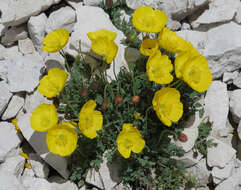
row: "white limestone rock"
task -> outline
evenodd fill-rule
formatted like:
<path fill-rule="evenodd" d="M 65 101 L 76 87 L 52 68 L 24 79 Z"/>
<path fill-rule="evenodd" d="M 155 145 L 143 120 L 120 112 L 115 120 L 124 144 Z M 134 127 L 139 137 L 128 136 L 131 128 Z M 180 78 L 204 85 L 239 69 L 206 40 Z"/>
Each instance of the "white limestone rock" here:
<path fill-rule="evenodd" d="M 41 15 L 35 16 L 30 17 L 30 18 L 27 24 L 28 29 L 30 37 L 31 38 L 34 45 L 38 52 L 42 52 L 41 48 L 42 46 L 42 40 L 43 40 L 45 35 L 45 31 L 47 20 L 47 16 L 43 13 L 39 14 Z"/>
<path fill-rule="evenodd" d="M 101 189 L 104 189 L 103 181 L 99 172 L 100 171 L 98 171 L 94 168 L 90 170 L 89 170 L 86 177 L 85 181 L 88 183 L 93 185 Z"/>
<path fill-rule="evenodd" d="M 209 4 L 209 9 L 204 11 L 198 18 L 198 19 L 191 23 L 192 27 L 195 28 L 199 27 L 201 25 L 208 25 L 230 21 L 232 20 L 237 10 L 238 4 L 241 2 L 238 0 L 230 0 L 228 4 L 226 0 L 211 0 Z"/>
<path fill-rule="evenodd" d="M 226 164 L 224 168 L 213 167 L 211 174 L 212 174 L 213 181 L 215 184 L 219 184 L 220 183 L 229 177 L 230 177 L 234 169 L 234 161 L 229 162 L 231 163 Z"/>
<path fill-rule="evenodd" d="M 4 81 L 2 82 L 7 82 L 8 64 L 9 61 L 4 60 L 0 60 L 0 78 Z M 1 52 L 1 47 L 0 50 Z"/>
<path fill-rule="evenodd" d="M 180 29 L 182 25 L 181 24 L 180 22 L 173 20 L 169 17 L 168 16 L 166 27 L 174 31 L 176 31 Z"/>
<path fill-rule="evenodd" d="M 25 168 L 22 175 L 23 177 L 27 176 L 30 177 L 34 177 L 35 175 L 35 174 L 32 169 Z"/>
<path fill-rule="evenodd" d="M 19 155 L 17 156 L 6 158 L 5 163 L 4 161 L 1 165 L 0 163 L 0 171 L 5 171 L 10 173 L 18 177 L 21 176 L 22 173 L 24 169 L 25 162 L 25 158 L 23 158 L 23 157 Z"/>
<path fill-rule="evenodd" d="M 234 77 L 233 84 L 239 88 L 241 88 L 241 73 L 239 73 L 235 79 Z"/>
<path fill-rule="evenodd" d="M 208 0 L 184 0 L 180 1 L 176 0 L 168 0 L 170 1 L 162 0 L 126 0 L 126 3 L 129 8 L 136 9 L 141 6 L 150 6 L 154 8 L 163 10 L 165 13 L 171 17 L 176 20 L 181 20 L 183 19 L 197 10 L 203 7 L 208 4 Z"/>
<path fill-rule="evenodd" d="M 2 119 L 5 120 L 10 119 L 16 116 L 19 110 L 23 107 L 24 103 L 24 98 L 21 97 L 17 95 L 14 95 L 10 101 L 8 105 L 8 106 L 4 112 L 2 116 Z"/>
<path fill-rule="evenodd" d="M 56 53 L 52 53 L 47 55 L 49 56 L 46 56 L 44 60 L 46 68 L 47 73 L 50 70 L 48 69 L 55 68 L 59 68 L 65 70 L 65 65 L 64 67 L 65 60 L 63 56 L 58 52 Z"/>
<path fill-rule="evenodd" d="M 230 162 L 235 156 L 236 152 L 237 151 L 228 145 L 217 139 L 213 137 L 209 137 L 208 140 L 211 139 L 214 141 L 212 142 L 217 144 L 217 146 L 211 147 L 207 149 L 208 153 L 207 154 L 207 162 L 208 166 L 213 167 L 215 167 L 224 168 L 226 164 Z"/>
<path fill-rule="evenodd" d="M 22 133 L 25 138 L 36 152 L 43 160 L 51 166 L 62 176 L 66 179 L 68 178 L 69 174 L 69 172 L 67 168 L 67 159 L 66 157 L 62 157 L 51 153 L 48 149 L 46 143 L 46 133 L 44 132 L 39 132 L 35 131 L 31 128 L 30 119 L 32 113 L 27 113 L 18 117 L 18 125 Z"/>
<path fill-rule="evenodd" d="M 67 6 L 65 7 L 63 7 L 51 13 L 48 18 L 46 25 L 46 32 L 49 33 L 53 31 L 54 30 L 58 29 L 63 28 L 67 30 L 71 33 L 73 30 L 74 26 L 76 22 L 76 14 L 75 12 L 71 7 Z"/>
<path fill-rule="evenodd" d="M 50 184 L 46 179 L 33 177 L 27 176 L 22 176 L 20 180 L 23 185 L 24 186 L 26 190 L 53 190 L 51 186 L 51 182 Z"/>
<path fill-rule="evenodd" d="M 13 44 L 19 40 L 22 40 L 27 38 L 28 34 L 27 29 L 25 25 L 20 25 L 22 26 L 10 27 L 10 29 L 6 29 L 4 32 L 3 30 L 3 34 L 1 38 L 1 43 L 4 45 L 9 46 Z"/>
<path fill-rule="evenodd" d="M 38 15 L 41 12 L 49 8 L 51 5 L 56 4 L 60 2 L 60 0 L 54 0 L 34 1 L 24 0 L 18 1 L 12 0 L 8 0 L 6 1 L 1 1 L 0 4 L 0 10 L 2 13 L 1 20 L 0 18 L 0 23 L 3 23 L 4 25 L 11 26 L 17 26 L 23 23 L 24 23 L 32 16 Z"/>
<path fill-rule="evenodd" d="M 183 24 L 182 22 L 181 30 L 191 30 L 191 27 L 189 23 L 184 22 Z"/>
<path fill-rule="evenodd" d="M 90 53 L 91 55 L 98 59 L 101 59 L 101 57 L 97 55 L 90 51 L 91 43 L 91 42 L 87 36 L 87 33 L 102 29 L 106 29 L 117 33 L 117 37 L 115 40 L 118 46 L 118 52 L 116 56 L 115 61 L 116 72 L 117 74 L 122 66 L 127 67 L 126 61 L 125 61 L 124 57 L 125 47 L 121 44 L 121 40 L 126 38 L 122 32 L 115 28 L 115 27 L 110 20 L 108 15 L 105 13 L 103 9 L 97 7 L 87 6 L 80 6 L 76 9 L 77 19 L 77 23 L 75 24 L 74 31 L 71 36 L 70 38 L 70 42 L 66 50 L 70 55 L 76 56 L 78 53 L 80 40 L 81 42 L 81 51 Z M 110 78 L 114 79 L 113 66 L 115 64 L 111 64 L 109 69 L 107 71 L 107 75 L 111 77 Z"/>
<path fill-rule="evenodd" d="M 193 147 L 197 138 L 198 138 L 198 126 L 200 125 L 201 121 L 200 117 L 199 116 L 199 112 L 196 112 L 194 116 L 191 117 L 188 121 L 184 123 L 184 130 L 181 132 L 187 136 L 187 141 L 185 142 L 177 141 L 174 143 L 178 146 L 181 146 L 184 150 L 185 152 L 189 152 Z"/>
<path fill-rule="evenodd" d="M 5 160 L 7 153 L 11 151 L 13 149 L 19 146 L 21 142 L 21 138 L 18 135 L 13 124 L 6 122 L 0 122 L 0 161 L 1 161 Z"/>
<path fill-rule="evenodd" d="M 35 50 L 33 43 L 31 40 L 32 39 L 27 38 L 23 40 L 19 40 L 18 43 L 19 50 L 23 55 L 28 54 L 32 54 Z"/>
<path fill-rule="evenodd" d="M 177 161 L 177 164 L 179 164 L 183 166 L 189 168 L 187 167 L 191 167 L 197 164 L 202 158 L 203 157 L 201 153 L 199 152 L 195 152 L 197 153 L 197 157 L 194 156 L 195 154 L 193 150 L 190 150 L 190 151 L 186 153 L 182 156 L 181 157 L 175 156 L 171 158 Z"/>
<path fill-rule="evenodd" d="M 227 85 L 224 83 L 220 81 L 213 81 L 207 91 L 205 98 L 205 104 L 204 109 L 207 116 L 209 116 L 209 122 L 213 122 L 212 127 L 212 132 L 210 133 L 216 134 L 221 130 L 222 130 L 226 128 L 227 119 L 229 110 L 229 99 L 227 89 Z"/>
<path fill-rule="evenodd" d="M 233 22 L 230 22 L 230 23 L 222 25 L 212 29 L 207 32 L 208 36 L 208 42 L 205 48 L 204 55 L 207 59 L 214 78 L 214 79 L 220 77 L 223 73 L 227 71 L 229 72 L 237 70 L 241 67 L 241 40 L 240 36 L 241 30 L 241 26 Z"/>
<path fill-rule="evenodd" d="M 237 11 L 234 19 L 236 23 L 241 24 L 241 2 L 239 6 L 237 9 Z"/>
<path fill-rule="evenodd" d="M 8 70 L 8 80 L 9 88 L 11 92 L 17 92 L 24 91 L 31 92 L 38 86 L 40 77 L 41 75 L 40 71 L 43 66 L 44 66 L 43 61 L 39 54 L 35 53 L 36 54 L 29 54 L 21 57 L 13 58 L 11 65 L 9 65 Z"/>
<path fill-rule="evenodd" d="M 48 165 L 36 154 L 33 153 L 29 154 L 29 160 L 28 160 L 31 167 L 31 168 L 36 176 L 36 177 L 43 178 L 47 178 L 49 173 L 49 169 Z"/>
<path fill-rule="evenodd" d="M 10 99 L 11 99 L 12 95 L 12 94 L 9 90 L 9 86 L 4 82 L 6 81 L 2 81 L 1 83 L 0 81 L 0 116 L 3 113 L 7 106 Z"/>
<path fill-rule="evenodd" d="M 15 175 L 12 174 L 6 171 L 0 170 L 0 181 L 1 187 L 0 185 L 1 190 L 26 190 L 25 188 L 20 182 Z"/>
<path fill-rule="evenodd" d="M 223 82 L 227 83 L 228 84 L 232 83 L 233 81 L 234 80 L 238 77 L 239 73 L 238 71 L 233 71 L 235 72 L 224 72 L 223 77 Z"/>
<path fill-rule="evenodd" d="M 32 113 L 38 105 L 46 103 L 44 104 L 52 104 L 52 100 L 50 100 L 45 97 L 38 92 L 38 90 L 37 90 L 30 94 L 27 94 L 26 98 L 25 99 L 25 103 L 24 108 L 27 113 Z"/>
<path fill-rule="evenodd" d="M 240 103 L 241 97 L 241 89 L 236 90 L 232 91 L 230 93 L 230 102 L 229 107 L 230 105 L 230 111 L 235 122 L 238 123 L 239 123 L 239 122 L 241 118 L 241 101 Z"/>
<path fill-rule="evenodd" d="M 187 172 L 192 175 L 192 176 L 197 178 L 200 184 L 204 185 L 209 183 L 209 177 L 210 179 L 211 170 L 210 172 L 207 168 L 206 161 L 206 159 L 201 159 L 197 164 L 192 167 L 188 168 L 187 167 Z"/>
<path fill-rule="evenodd" d="M 241 120 L 240 120 L 237 130 L 238 135 L 240 140 L 241 140 Z"/>
<path fill-rule="evenodd" d="M 175 33 L 177 34 L 177 35 L 192 43 L 192 44 L 199 52 L 199 53 L 203 54 L 203 53 L 208 42 L 208 38 L 207 33 L 203 32 L 196 31 L 190 30 L 182 30 Z"/>
<path fill-rule="evenodd" d="M 18 46 L 12 46 L 7 48 L 6 48 L 4 52 L 5 54 L 4 53 L 3 57 L 5 60 L 6 61 L 10 61 L 10 60 L 15 58 L 19 56 L 22 56 L 22 52 L 21 54 L 18 50 Z"/>
<path fill-rule="evenodd" d="M 230 190 L 228 189 L 232 190 L 230 189 L 235 190 L 240 190 L 241 182 L 241 168 L 239 168 L 236 173 L 235 173 L 231 176 L 216 187 L 215 190 Z"/>
<path fill-rule="evenodd" d="M 103 0 L 83 0 L 84 5 L 91 6 L 96 6 L 100 4 L 101 4 L 101 3 Z M 117 2 L 117 0 L 113 0 L 113 3 Z M 105 4 L 105 0 L 104 1 Z"/>

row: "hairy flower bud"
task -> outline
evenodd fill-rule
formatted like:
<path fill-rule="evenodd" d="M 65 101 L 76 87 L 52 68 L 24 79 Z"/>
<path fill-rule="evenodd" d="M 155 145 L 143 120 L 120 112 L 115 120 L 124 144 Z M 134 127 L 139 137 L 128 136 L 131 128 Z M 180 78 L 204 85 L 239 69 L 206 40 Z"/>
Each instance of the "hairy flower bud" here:
<path fill-rule="evenodd" d="M 109 104 L 108 100 L 106 99 L 105 98 L 102 102 L 101 107 L 103 110 L 107 109 Z"/>
<path fill-rule="evenodd" d="M 183 133 L 179 133 L 178 136 L 179 141 L 184 142 L 186 142 L 188 140 L 187 136 Z"/>
<path fill-rule="evenodd" d="M 100 85 L 96 82 L 92 82 L 90 85 L 90 89 L 94 91 L 98 90 L 99 86 Z"/>
<path fill-rule="evenodd" d="M 132 101 L 134 104 L 138 104 L 140 101 L 140 96 L 137 95 L 132 97 Z"/>
<path fill-rule="evenodd" d="M 82 88 L 80 92 L 80 94 L 82 97 L 86 97 L 87 95 L 87 89 L 86 88 Z"/>
<path fill-rule="evenodd" d="M 119 94 L 118 93 L 115 97 L 115 101 L 114 99 L 115 104 L 121 104 L 123 100 L 122 96 Z"/>

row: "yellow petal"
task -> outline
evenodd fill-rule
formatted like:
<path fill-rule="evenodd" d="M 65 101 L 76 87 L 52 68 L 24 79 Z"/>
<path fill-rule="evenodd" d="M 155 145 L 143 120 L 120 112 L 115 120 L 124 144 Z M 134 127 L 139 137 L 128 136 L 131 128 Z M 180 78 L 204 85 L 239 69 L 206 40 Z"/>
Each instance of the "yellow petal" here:
<path fill-rule="evenodd" d="M 69 39 L 69 32 L 67 30 L 63 29 L 58 29 L 46 35 L 42 42 L 43 42 L 44 46 L 43 45 L 42 50 L 50 53 L 57 52 L 64 48 L 67 43 Z"/>
<path fill-rule="evenodd" d="M 48 75 L 44 76 L 40 81 L 38 88 L 39 93 L 46 97 L 51 98 L 55 97 L 58 93 L 62 91 L 65 85 L 67 78 L 67 74 L 64 70 L 57 68 L 53 68 L 49 70 Z"/>
<path fill-rule="evenodd" d="M 85 136 L 92 139 L 96 137 L 97 135 L 97 130 L 101 130 L 103 125 L 103 116 L 101 112 L 99 111 L 94 110 L 96 106 L 96 102 L 94 100 L 90 100 L 84 104 L 80 112 L 79 118 L 79 122 L 78 124 L 79 128 Z"/>
<path fill-rule="evenodd" d="M 148 32 L 155 33 L 159 32 L 163 29 L 166 24 L 167 20 L 167 15 L 166 17 L 165 13 L 160 10 L 153 10 L 153 8 L 151 7 L 140 7 L 134 11 L 132 22 L 133 20 L 133 26 L 139 30 L 143 32 Z"/>
<path fill-rule="evenodd" d="M 77 133 L 73 127 L 73 125 L 71 128 L 71 123 L 63 122 L 57 125 L 53 128 L 48 131 L 46 138 L 46 143 L 49 150 L 51 152 L 54 154 L 56 154 L 62 156 L 66 156 L 71 154 L 76 149 L 77 145 L 78 137 Z"/>
<path fill-rule="evenodd" d="M 88 38 L 92 41 L 97 40 L 100 38 L 106 38 L 110 41 L 114 41 L 116 39 L 117 35 L 115 32 L 113 32 L 103 29 L 93 32 L 91 32 L 87 33 Z"/>
<path fill-rule="evenodd" d="M 160 32 L 158 37 L 159 45 L 166 50 L 173 53 L 177 53 L 186 52 L 193 48 L 192 44 L 188 42 L 181 37 L 180 37 L 174 32 L 167 28 L 165 28 L 161 31 L 163 32 Z"/>
<path fill-rule="evenodd" d="M 129 158 L 131 153 L 131 149 L 130 148 L 126 148 L 124 144 L 118 144 L 117 148 L 120 154 L 125 158 Z"/>
<path fill-rule="evenodd" d="M 140 53 L 146 56 L 150 56 L 156 53 L 159 47 L 158 41 L 153 39 L 145 39 L 144 41 L 143 39 L 140 49 Z"/>
<path fill-rule="evenodd" d="M 197 56 L 192 59 L 187 63 L 185 65 L 184 72 L 183 70 L 184 81 L 187 82 L 190 87 L 199 92 L 203 92 L 207 90 L 211 84 L 212 80 L 212 74 L 209 68 L 208 67 L 208 63 L 204 56 L 201 55 Z"/>
<path fill-rule="evenodd" d="M 132 148 L 132 151 L 135 153 L 140 153 L 143 149 L 145 145 L 145 141 L 141 138 L 137 138 L 139 139 L 136 139 L 136 141 Z"/>
<path fill-rule="evenodd" d="M 50 129 L 56 125 L 58 121 L 58 117 L 55 106 L 51 104 L 40 104 L 40 105 L 36 107 L 36 108 L 33 112 L 30 118 L 31 126 L 34 130 L 41 132 L 42 132 L 46 131 Z"/>
<path fill-rule="evenodd" d="M 160 51 L 157 51 L 156 54 L 150 57 L 149 57 L 148 61 L 146 65 L 146 70 L 148 78 L 151 81 L 153 81 L 159 84 L 166 84 L 170 83 L 173 79 L 173 76 L 169 73 L 173 70 L 173 66 L 170 60 L 167 55 L 164 55 L 162 56 Z"/>

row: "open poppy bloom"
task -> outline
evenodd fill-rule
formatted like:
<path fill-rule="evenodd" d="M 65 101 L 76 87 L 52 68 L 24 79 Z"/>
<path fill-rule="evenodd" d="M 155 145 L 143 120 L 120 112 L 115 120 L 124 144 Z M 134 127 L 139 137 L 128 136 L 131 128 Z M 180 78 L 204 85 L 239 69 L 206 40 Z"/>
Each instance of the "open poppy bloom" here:
<path fill-rule="evenodd" d="M 180 92 L 174 88 L 172 88 L 166 87 L 168 88 L 163 88 L 155 92 L 154 99 L 153 97 L 152 103 L 155 111 L 158 117 L 163 123 L 163 124 L 167 126 L 171 126 L 172 124 L 172 122 L 176 122 L 182 117 L 183 111 L 183 105 L 180 101 Z"/>
<path fill-rule="evenodd" d="M 90 100 L 84 104 L 80 112 L 79 117 L 79 122 L 78 124 L 79 128 L 83 134 L 87 137 L 91 139 L 95 138 L 97 135 L 97 130 L 101 130 L 102 129 L 103 121 L 103 117 L 101 112 L 96 110 L 95 111 L 96 103 L 94 100 Z"/>
<path fill-rule="evenodd" d="M 58 29 L 46 35 L 42 42 L 45 45 L 42 48 L 43 51 L 51 53 L 57 52 L 61 50 L 61 49 L 65 47 L 69 39 L 69 32 L 65 29 Z"/>
<path fill-rule="evenodd" d="M 141 134 L 137 128 L 130 123 L 126 123 L 122 125 L 122 130 L 119 134 L 117 140 L 117 145 L 118 150 L 123 157 L 125 158 L 129 158 L 131 153 L 131 151 L 135 153 L 140 153 L 143 149 L 145 145 L 145 141 L 141 136 Z"/>
<path fill-rule="evenodd" d="M 147 6 L 142 6 L 144 7 L 138 7 L 140 8 L 136 9 L 133 15 L 133 26 L 139 30 L 139 31 L 144 32 L 157 33 L 161 31 L 163 29 L 167 22 L 167 17 L 164 12 L 163 12 L 160 10 L 155 10 L 151 7 Z"/>
<path fill-rule="evenodd" d="M 193 47 L 191 43 L 185 40 L 181 37 L 179 36 L 174 32 L 167 28 L 164 28 L 159 34 L 158 38 L 159 44 L 161 47 L 170 52 L 175 53 L 179 53 L 189 51 L 189 49 Z"/>
<path fill-rule="evenodd" d="M 173 70 L 173 66 L 170 60 L 167 55 L 162 55 L 160 51 L 158 51 L 152 56 L 150 56 L 147 62 L 146 66 L 146 70 L 148 78 L 151 81 L 153 81 L 159 84 L 166 84 L 170 83 L 173 79 L 173 77 L 170 72 Z"/>
<path fill-rule="evenodd" d="M 116 55 L 118 50 L 118 47 L 114 41 L 117 35 L 115 32 L 113 32 L 103 29 L 93 32 L 89 32 L 87 35 L 91 41 L 91 50 L 97 54 L 101 56 L 102 56 L 104 61 L 109 64 L 112 62 Z"/>
<path fill-rule="evenodd" d="M 48 130 L 56 125 L 58 121 L 58 117 L 56 109 L 54 105 L 52 104 L 40 104 L 40 105 L 36 107 L 36 108 L 33 112 L 30 118 L 31 126 L 34 130 L 41 132 L 43 132 L 48 131 Z"/>
<path fill-rule="evenodd" d="M 66 156 L 71 154 L 72 153 L 73 153 L 77 146 L 78 136 L 76 130 L 75 132 L 75 127 L 70 123 L 72 122 L 63 122 L 61 123 L 56 125 L 48 131 L 47 135 L 46 136 L 46 143 L 49 150 L 51 152 L 54 154 L 56 154 L 62 156 Z"/>
<path fill-rule="evenodd" d="M 206 59 L 203 55 L 200 54 L 190 59 L 185 63 L 183 71 L 183 80 L 193 89 L 199 92 L 203 92 L 207 90 L 211 84 L 212 80 L 212 74 L 208 66 L 208 63 Z"/>
<path fill-rule="evenodd" d="M 67 78 L 68 75 L 67 74 L 64 70 L 57 68 L 53 68 L 49 70 L 48 74 L 41 79 L 38 88 L 39 93 L 46 97 L 51 98 L 55 97 L 58 93 L 62 91 L 65 85 Z"/>
<path fill-rule="evenodd" d="M 146 56 L 150 56 L 154 54 L 158 51 L 159 45 L 157 40 L 151 39 L 145 39 L 144 41 L 143 39 L 140 49 L 140 53 Z"/>

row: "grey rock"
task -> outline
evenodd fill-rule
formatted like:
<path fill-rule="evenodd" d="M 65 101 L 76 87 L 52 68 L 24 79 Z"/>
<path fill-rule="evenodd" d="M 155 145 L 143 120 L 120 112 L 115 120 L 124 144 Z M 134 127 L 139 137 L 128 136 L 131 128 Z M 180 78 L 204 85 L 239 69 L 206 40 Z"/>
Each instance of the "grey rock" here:
<path fill-rule="evenodd" d="M 31 16 L 27 24 L 30 37 L 32 40 L 34 45 L 38 52 L 42 52 L 41 48 L 42 46 L 42 40 L 44 39 L 45 33 L 46 24 L 47 20 L 47 16 L 43 13 L 37 16 Z"/>
<path fill-rule="evenodd" d="M 19 156 L 10 157 L 5 160 L 5 162 L 0 165 L 0 171 L 5 171 L 10 173 L 18 177 L 21 176 L 22 173 L 24 169 L 25 161 L 25 160 L 22 156 L 18 155 Z"/>
<path fill-rule="evenodd" d="M 241 24 L 241 3 L 237 9 L 236 15 L 235 15 L 234 19 L 236 23 Z"/>
<path fill-rule="evenodd" d="M 38 15 L 40 12 L 45 10 L 48 9 L 51 5 L 56 4 L 60 2 L 60 0 L 52 0 L 38 1 L 34 1 L 22 0 L 20 1 L 11 0 L 7 1 L 1 1 L 0 8 L 2 15 L 0 21 L 0 23 L 2 23 L 7 26 L 17 26 L 23 23 L 26 23 L 28 19 L 32 16 Z"/>
<path fill-rule="evenodd" d="M 184 22 L 181 27 L 181 30 L 190 30 L 191 28 L 190 24 L 188 23 L 186 23 Z"/>
<path fill-rule="evenodd" d="M 3 34 L 1 38 L 1 43 L 4 45 L 8 46 L 12 45 L 19 40 L 22 40 L 27 38 L 28 34 L 27 29 L 25 25 L 21 25 L 21 26 L 12 27 L 9 29 L 5 29 L 7 30 L 3 31 Z"/>
<path fill-rule="evenodd" d="M 19 40 L 18 43 L 19 50 L 23 55 L 28 54 L 32 54 L 35 50 L 33 43 L 31 40 L 32 39 L 27 38 L 23 40 Z"/>
<path fill-rule="evenodd" d="M 237 75 L 238 76 L 234 78 L 233 83 L 233 84 L 239 88 L 241 88 L 241 73 L 240 73 Z"/>
<path fill-rule="evenodd" d="M 239 122 L 241 118 L 241 101 L 240 103 L 241 95 L 241 89 L 236 90 L 232 91 L 230 93 L 230 102 L 229 107 L 230 105 L 230 111 L 235 122 L 238 123 L 239 123 Z"/>
<path fill-rule="evenodd" d="M 219 184 L 220 183 L 229 177 L 230 177 L 234 169 L 234 161 L 229 162 L 231 163 L 226 164 L 224 168 L 213 167 L 212 171 L 211 175 L 212 173 L 212 177 L 215 184 Z"/>
<path fill-rule="evenodd" d="M 49 33 L 53 31 L 54 30 L 58 29 L 63 28 L 67 30 L 71 33 L 73 31 L 74 25 L 76 22 L 76 14 L 74 10 L 71 7 L 67 6 L 65 7 L 63 7 L 51 13 L 48 18 L 46 25 L 46 32 Z M 58 19 L 61 18 L 63 19 Z"/>
<path fill-rule="evenodd" d="M 57 190 L 78 190 L 78 187 L 72 182 L 65 180 L 59 176 L 52 176 L 52 177 L 47 180 L 51 183 L 51 185 L 52 189 Z"/>
<path fill-rule="evenodd" d="M 9 172 L 0 170 L 0 179 L 1 189 L 4 190 L 26 190 L 25 188 L 20 182 L 17 178 L 17 177 L 10 173 Z"/>
<path fill-rule="evenodd" d="M 39 83 L 39 80 L 41 75 L 40 71 L 43 66 L 44 66 L 42 58 L 36 53 L 37 54 L 30 54 L 20 57 L 14 58 L 14 60 L 11 60 L 11 65 L 9 65 L 8 70 L 8 78 L 9 90 L 12 92 L 19 92 L 24 91 L 31 92 L 36 88 Z"/>
<path fill-rule="evenodd" d="M 206 150 L 208 150 L 207 157 L 207 162 L 210 167 L 214 167 L 215 166 L 220 168 L 224 168 L 226 164 L 230 162 L 235 156 L 236 152 L 237 151 L 228 145 L 217 139 L 213 137 L 209 137 L 208 139 L 213 140 L 213 142 L 217 144 L 217 146 L 211 147 Z"/>
<path fill-rule="evenodd" d="M 7 84 L 3 81 L 1 82 L 0 83 L 0 116 L 3 113 L 7 106 L 10 99 L 11 99 L 12 95 L 12 94 L 9 90 L 9 88 Z"/>
<path fill-rule="evenodd" d="M 128 48 L 125 48 L 125 58 L 128 63 L 135 63 L 138 59 L 142 57 L 141 53 L 135 48 L 130 47 L 126 47 Z"/>
<path fill-rule="evenodd" d="M 11 99 L 8 105 L 8 106 L 4 112 L 2 116 L 2 119 L 5 120 L 10 119 L 16 116 L 19 110 L 23 107 L 24 103 L 24 98 L 21 97 L 17 95 L 14 95 Z"/>
<path fill-rule="evenodd" d="M 48 165 L 36 154 L 33 153 L 29 154 L 29 160 L 28 160 L 31 167 L 33 171 L 36 176 L 36 177 L 43 178 L 47 178 L 49 173 L 49 169 Z"/>
<path fill-rule="evenodd" d="M 238 71 L 233 71 L 235 72 L 224 72 L 223 77 L 223 82 L 227 83 L 228 84 L 232 83 L 237 77 L 238 77 L 239 73 Z"/>
<path fill-rule="evenodd" d="M 227 119 L 229 110 L 229 99 L 227 91 L 227 86 L 225 83 L 216 80 L 212 82 L 208 90 L 207 91 L 205 98 L 205 105 L 204 109 L 207 116 L 208 114 L 210 122 L 213 122 L 212 127 L 212 132 L 210 133 L 219 133 L 217 132 L 226 128 Z"/>
<path fill-rule="evenodd" d="M 10 123 L 6 122 L 0 122 L 0 161 L 4 161 L 8 153 L 13 149 L 19 146 L 21 142 L 22 139 L 18 136 L 17 131 L 15 129 L 14 125 Z"/>

